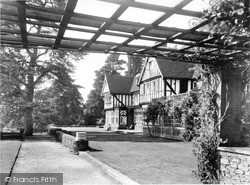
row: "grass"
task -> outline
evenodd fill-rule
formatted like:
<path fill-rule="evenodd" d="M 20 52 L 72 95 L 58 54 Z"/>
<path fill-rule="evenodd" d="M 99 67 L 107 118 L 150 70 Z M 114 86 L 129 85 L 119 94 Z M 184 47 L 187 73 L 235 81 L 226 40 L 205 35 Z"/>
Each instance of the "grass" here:
<path fill-rule="evenodd" d="M 129 134 L 120 134 L 111 132 L 103 133 L 91 132 L 93 133 L 87 133 L 87 137 L 90 147 L 97 150 L 88 153 L 106 164 L 116 169 L 141 184 L 193 184 L 200 183 L 196 178 L 193 172 L 197 167 L 196 160 L 192 153 L 192 143 L 180 142 L 159 138 L 153 138 L 148 136 Z"/>

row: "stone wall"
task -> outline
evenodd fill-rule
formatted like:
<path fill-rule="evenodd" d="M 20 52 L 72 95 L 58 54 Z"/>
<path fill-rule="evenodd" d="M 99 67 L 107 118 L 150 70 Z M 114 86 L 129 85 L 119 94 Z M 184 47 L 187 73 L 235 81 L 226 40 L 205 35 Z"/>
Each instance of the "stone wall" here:
<path fill-rule="evenodd" d="M 250 184 L 250 148 L 248 147 L 244 148 L 228 147 L 219 147 L 219 151 L 221 156 L 221 176 L 220 180 L 221 184 Z"/>
<path fill-rule="evenodd" d="M 73 136 L 65 133 L 61 131 L 57 131 L 56 133 L 57 137 L 57 139 L 60 143 L 61 141 L 63 145 L 73 150 L 74 144 L 76 140 L 76 137 Z"/>

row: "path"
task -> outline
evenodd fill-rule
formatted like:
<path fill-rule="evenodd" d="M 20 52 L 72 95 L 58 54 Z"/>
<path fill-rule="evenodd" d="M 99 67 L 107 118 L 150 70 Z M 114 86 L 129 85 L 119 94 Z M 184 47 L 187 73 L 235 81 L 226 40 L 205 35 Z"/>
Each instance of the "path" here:
<path fill-rule="evenodd" d="M 1 140 L 0 143 L 0 150 L 1 158 L 0 164 L 1 168 L 0 169 L 0 173 L 7 173 L 9 174 L 10 172 L 16 157 L 20 146 L 21 144 L 21 140 Z"/>
<path fill-rule="evenodd" d="M 96 166 L 85 158 L 84 157 L 75 155 L 66 148 L 61 144 L 54 141 L 50 136 L 46 135 L 35 135 L 29 138 L 26 138 L 22 144 L 22 147 L 15 165 L 13 169 L 13 173 L 63 173 L 64 185 L 69 184 L 119 184 L 115 180 L 111 179 L 102 169 Z"/>

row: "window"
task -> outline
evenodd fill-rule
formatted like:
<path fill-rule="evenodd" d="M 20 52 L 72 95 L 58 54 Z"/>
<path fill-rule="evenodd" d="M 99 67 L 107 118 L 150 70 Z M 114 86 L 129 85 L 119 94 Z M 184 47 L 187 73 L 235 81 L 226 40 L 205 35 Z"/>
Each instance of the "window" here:
<path fill-rule="evenodd" d="M 156 81 L 154 79 L 152 86 L 152 92 L 155 92 L 156 90 Z"/>
<path fill-rule="evenodd" d="M 147 86 L 147 94 L 150 94 L 150 83 L 148 81 Z"/>
<path fill-rule="evenodd" d="M 117 110 L 115 110 L 114 115 L 115 121 L 114 119 L 115 124 L 118 124 L 119 111 Z"/>
<path fill-rule="evenodd" d="M 105 103 L 111 103 L 112 101 L 112 96 L 108 94 L 108 95 L 105 96 Z"/>
<path fill-rule="evenodd" d="M 111 117 L 112 115 L 111 119 L 111 123 L 114 124 L 114 120 L 115 122 L 114 117 L 114 112 L 112 111 Z"/>
<path fill-rule="evenodd" d="M 113 124 L 114 122 L 114 116 L 113 118 L 114 114 L 113 111 L 106 111 L 106 124 Z"/>
<path fill-rule="evenodd" d="M 158 78 L 155 82 L 155 91 L 158 92 L 159 90 L 159 80 Z"/>
<path fill-rule="evenodd" d="M 188 79 L 181 79 L 180 84 L 180 93 L 186 93 L 188 90 Z"/>

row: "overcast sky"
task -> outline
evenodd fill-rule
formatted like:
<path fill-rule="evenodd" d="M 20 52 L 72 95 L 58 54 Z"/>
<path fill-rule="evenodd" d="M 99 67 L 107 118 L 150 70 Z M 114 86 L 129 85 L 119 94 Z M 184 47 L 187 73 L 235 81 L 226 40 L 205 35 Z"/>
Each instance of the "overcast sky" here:
<path fill-rule="evenodd" d="M 73 77 L 75 80 L 75 84 L 80 85 L 84 87 L 79 90 L 83 97 L 84 101 L 85 103 L 87 99 L 87 96 L 89 93 L 92 88 L 93 90 L 93 84 L 95 77 L 95 71 L 98 70 L 103 66 L 106 59 L 109 55 L 110 54 L 94 53 L 89 53 L 89 54 L 85 56 L 83 60 L 82 60 L 76 64 L 76 69 L 74 74 Z M 127 61 L 127 56 L 123 55 L 124 56 L 120 56 L 120 59 Z"/>
<path fill-rule="evenodd" d="M 94 71 L 99 69 L 103 66 L 108 54 L 102 54 L 92 53 L 87 55 L 84 59 L 77 64 L 75 73 L 72 77 L 76 80 L 75 83 L 84 87 L 80 91 L 83 97 L 85 102 L 90 91 L 93 87 L 93 83 L 95 78 L 95 73 Z M 83 0 L 79 0 L 76 7 L 75 12 L 109 18 L 119 7 L 119 5 L 100 1 L 92 0 L 85 1 Z M 164 12 L 160 12 L 144 10 L 130 7 L 117 19 L 139 22 L 149 24 L 158 17 L 164 14 Z M 190 28 L 189 21 L 192 17 L 186 16 L 174 15 L 161 23 L 161 26 L 174 27 L 181 28 L 185 29 Z M 181 0 L 137 0 L 135 1 L 144 2 L 150 4 L 155 4 L 164 6 L 173 7 L 177 4 L 181 2 Z M 182 9 L 197 11 L 202 11 L 206 4 L 206 0 L 194 0 Z M 70 30 L 66 30 L 65 37 L 69 37 L 91 39 L 94 34 L 90 33 L 79 32 Z M 112 38 L 108 35 L 103 34 L 96 40 L 101 41 L 105 41 L 116 40 L 116 42 L 120 43 L 124 42 L 127 38 L 120 37 L 116 37 L 112 36 Z M 151 41 L 143 42 L 143 44 L 140 39 L 138 40 L 134 40 L 133 43 L 128 44 L 141 45 L 154 45 L 155 43 Z M 85 26 L 71 25 L 75 27 L 86 28 Z M 121 58 L 127 61 L 127 56 L 123 55 Z M 176 45 L 172 46 L 174 44 L 168 44 L 168 47 L 176 47 Z M 89 27 L 87 28 L 97 30 L 97 28 Z"/>
<path fill-rule="evenodd" d="M 73 76 L 73 77 L 75 80 L 75 84 L 83 86 L 80 90 L 81 93 L 85 103 L 87 99 L 87 96 L 89 93 L 92 88 L 93 90 L 93 84 L 95 77 L 95 73 L 94 71 L 99 69 L 104 65 L 104 61 L 105 61 L 108 55 L 107 54 L 103 54 L 91 53 L 87 55 L 86 55 L 84 59 L 79 62 L 78 63 L 76 66 L 76 70 Z"/>

